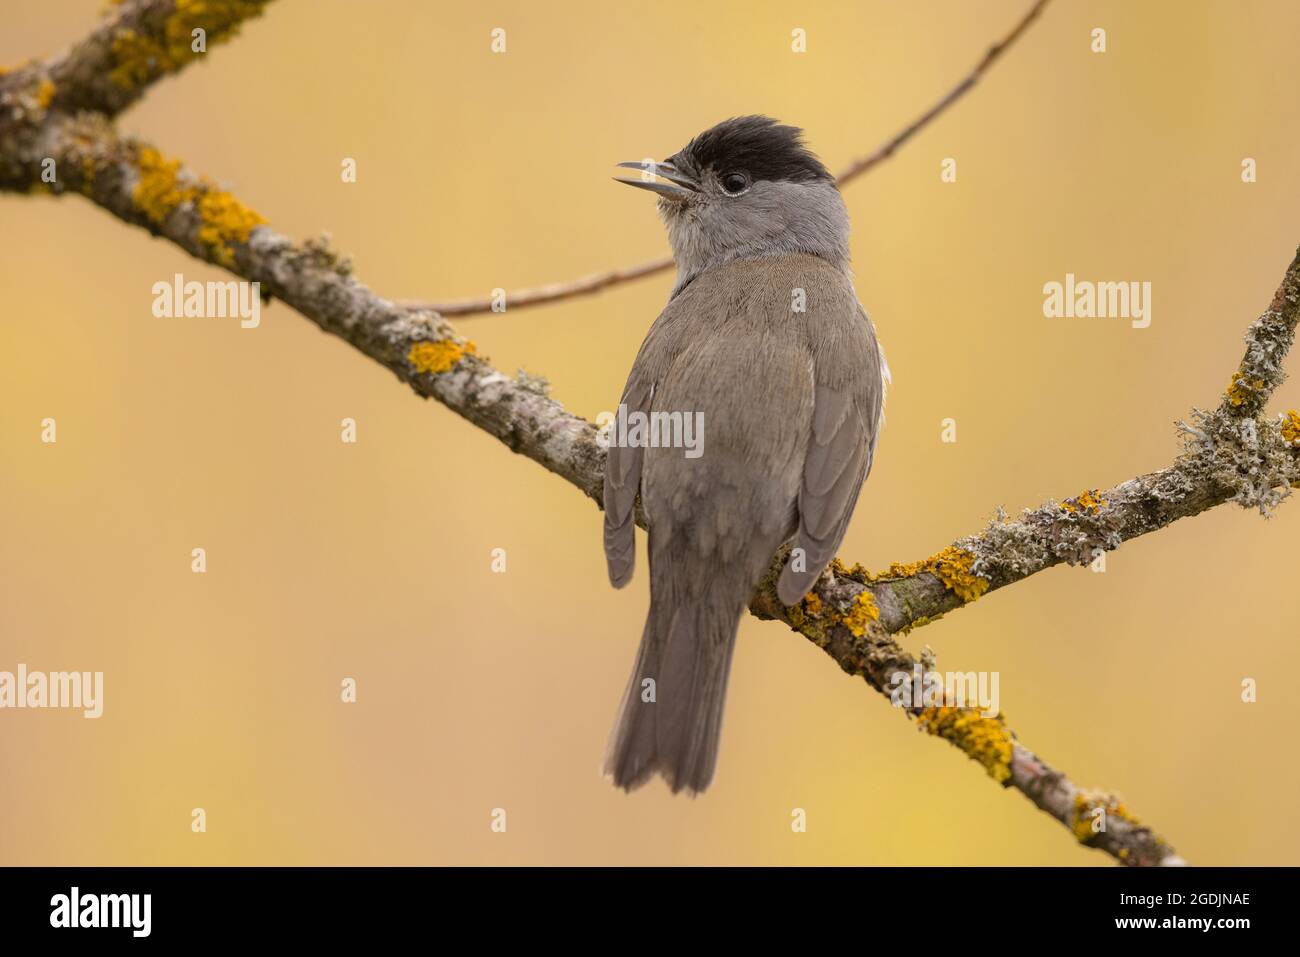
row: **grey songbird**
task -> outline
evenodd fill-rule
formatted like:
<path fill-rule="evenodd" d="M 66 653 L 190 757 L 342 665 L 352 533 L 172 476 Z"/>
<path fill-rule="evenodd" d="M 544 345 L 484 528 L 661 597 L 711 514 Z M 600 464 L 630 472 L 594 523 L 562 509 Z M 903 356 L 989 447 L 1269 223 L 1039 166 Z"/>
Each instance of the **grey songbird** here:
<path fill-rule="evenodd" d="M 802 142 L 802 132 L 764 116 L 729 119 L 699 135 L 664 163 L 619 163 L 644 175 L 619 181 L 655 192 L 679 272 L 667 305 L 650 329 L 633 364 L 620 404 L 620 421 L 651 423 L 642 430 L 614 426 L 604 482 L 604 540 L 610 580 L 618 588 L 630 581 L 634 562 L 634 508 L 639 493 L 648 527 L 651 603 L 638 654 L 607 753 L 605 769 L 616 785 L 631 790 L 659 772 L 673 791 L 702 792 L 714 775 L 726 685 L 740 616 L 779 548 L 788 541 L 794 548 L 777 581 L 778 597 L 788 606 L 800 601 L 835 554 L 870 468 L 882 417 L 886 371 L 871 323 L 856 297 L 849 268 L 847 212 L 833 178 Z M 693 449 L 668 447 L 677 421 L 701 423 Z"/>

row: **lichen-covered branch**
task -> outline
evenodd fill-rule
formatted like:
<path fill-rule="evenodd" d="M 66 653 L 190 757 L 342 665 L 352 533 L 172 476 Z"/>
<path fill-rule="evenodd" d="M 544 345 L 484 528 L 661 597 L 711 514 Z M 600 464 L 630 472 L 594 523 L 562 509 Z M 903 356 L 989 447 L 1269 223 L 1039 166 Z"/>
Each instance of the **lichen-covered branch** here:
<path fill-rule="evenodd" d="M 836 569 L 871 592 L 883 625 L 889 632 L 900 632 L 925 623 L 984 594 L 1059 564 L 1084 564 L 1130 540 L 1229 501 L 1268 514 L 1300 483 L 1300 415 L 1293 411 L 1270 419 L 1263 415 L 1265 404 L 1285 376 L 1280 365 L 1292 344 L 1300 314 L 1300 253 L 1298 249 L 1267 309 L 1247 330 L 1245 356 L 1214 411 L 1192 410 L 1192 425 L 1183 424 L 1184 449 L 1170 466 L 1101 491 L 1093 489 L 1028 510 L 1012 521 L 1000 516 L 981 533 L 958 540 L 931 559 L 909 565 L 896 565 L 875 576 L 859 566 Z"/>
<path fill-rule="evenodd" d="M 435 311 L 409 309 L 377 295 L 352 277 L 350 265 L 318 240 L 297 245 L 270 228 L 262 217 L 231 194 L 145 143 L 120 136 L 103 114 L 59 110 L 55 96 L 30 84 L 38 69 L 20 83 L 0 76 L 0 191 L 80 193 L 125 222 L 140 226 L 252 282 L 391 370 L 420 395 L 434 399 L 600 501 L 604 456 L 594 424 L 569 413 L 549 396 L 545 381 L 522 373 L 512 378 L 498 372 Z M 1268 513 L 1300 480 L 1300 415 L 1293 411 L 1272 421 L 1262 417 L 1265 404 L 1282 377 L 1281 362 L 1292 342 L 1300 309 L 1300 253 L 1265 313 L 1248 331 L 1246 355 L 1217 409 L 1192 413 L 1193 424 L 1184 426 L 1186 447 L 1171 466 L 1101 492 L 1090 490 L 993 523 L 984 532 L 953 543 L 931 558 L 874 574 L 836 562 L 798 606 L 786 609 L 775 597 L 772 575 L 760 585 L 750 607 L 756 616 L 782 621 L 813 641 L 848 671 L 888 695 L 894 673 L 932 668 L 932 660 L 912 658 L 891 637 L 1055 564 L 1085 562 L 1123 542 L 1230 500 Z M 1015 739 L 1003 717 L 950 708 L 905 707 L 921 729 L 946 740 L 979 763 L 995 781 L 1020 791 L 1085 843 L 1133 865 L 1181 863 L 1171 850 L 1110 794 L 1082 790 Z M 45 160 L 53 160 L 60 174 L 47 184 L 40 175 Z"/>
<path fill-rule="evenodd" d="M 984 75 L 1015 41 L 1036 21 L 1050 0 L 1037 0 L 1008 33 L 990 46 L 978 64 L 934 104 L 872 152 L 852 161 L 836 175 L 837 184 L 842 188 L 888 158 L 975 86 Z M 611 287 L 664 272 L 672 268 L 675 262 L 669 255 L 627 267 L 607 270 L 569 281 L 557 282 L 507 293 L 504 297 L 505 308 L 509 311 L 598 293 Z M 408 308 L 436 311 L 446 317 L 490 313 L 500 308 L 499 300 L 489 297 L 463 299 L 440 302 L 402 302 Z"/>
<path fill-rule="evenodd" d="M 92 33 L 61 56 L 47 63 L 34 63 L 25 68 L 19 82 L 41 85 L 47 90 L 47 105 L 60 111 L 93 110 L 112 117 L 139 99 L 154 81 L 177 72 L 206 53 L 211 47 L 235 36 L 243 21 L 260 15 L 269 0 L 116 0 L 104 21 Z"/>
<path fill-rule="evenodd" d="M 1118 797 L 1107 792 L 1081 788 L 1018 741 L 1001 713 L 989 716 L 968 708 L 915 706 L 904 697 L 894 704 L 915 719 L 919 730 L 947 741 L 978 763 L 993 780 L 1024 795 L 1037 807 L 1067 827 L 1080 843 L 1101 850 L 1128 866 L 1173 866 L 1185 863 L 1163 839 L 1136 818 Z M 819 646 L 849 674 L 861 677 L 870 687 L 893 701 L 900 676 L 912 676 L 934 670 L 933 655 L 914 657 L 905 652 L 883 624 L 868 592 L 850 578 L 825 576 L 816 589 L 793 608 L 785 608 L 776 596 L 775 584 L 782 562 L 778 558 L 749 606 L 758 618 L 781 620 Z"/>
<path fill-rule="evenodd" d="M 265 226 L 265 219 L 232 194 L 145 143 L 119 136 L 111 124 L 97 114 L 51 114 L 22 140 L 19 154 L 0 154 L 0 168 L 20 171 L 20 178 L 0 176 L 0 190 L 82 194 L 120 219 L 167 239 L 197 258 L 227 268 L 245 280 L 260 282 L 263 294 L 285 301 L 328 332 L 338 335 L 409 383 L 419 395 L 438 399 L 463 417 L 582 489 L 589 497 L 600 500 L 604 451 L 597 445 L 595 425 L 569 413 L 547 396 L 547 383 L 532 376 L 507 377 L 493 368 L 437 314 L 406 310 L 372 292 L 351 277 L 351 266 L 318 240 L 298 245 Z M 54 158 L 60 173 L 54 184 L 40 183 L 40 157 Z"/>
<path fill-rule="evenodd" d="M 110 119 L 140 98 L 156 80 L 179 71 L 204 55 L 214 46 L 235 36 L 242 22 L 259 15 L 271 0 L 113 0 L 106 17 L 94 31 L 63 54 L 48 61 L 33 60 L 15 69 L 0 68 L 0 189 L 41 191 L 64 171 L 47 167 L 54 154 L 32 148 L 47 116 L 61 120 L 84 110 Z"/>

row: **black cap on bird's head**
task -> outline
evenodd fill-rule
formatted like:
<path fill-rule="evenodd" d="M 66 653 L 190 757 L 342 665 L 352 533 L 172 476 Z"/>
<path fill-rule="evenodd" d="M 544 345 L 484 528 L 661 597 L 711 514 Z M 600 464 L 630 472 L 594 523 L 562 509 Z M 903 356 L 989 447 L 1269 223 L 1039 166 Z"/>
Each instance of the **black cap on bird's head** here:
<path fill-rule="evenodd" d="M 848 213 L 831 173 L 803 143 L 801 130 L 762 116 L 744 116 L 726 120 L 692 138 L 688 144 L 665 161 L 624 162 L 621 167 L 642 170 L 639 178 L 622 178 L 618 181 L 655 193 L 659 197 L 658 210 L 666 226 L 678 270 L 678 289 L 702 272 L 738 258 L 795 254 L 813 255 L 841 265 L 848 265 Z"/>
<path fill-rule="evenodd" d="M 833 177 L 821 162 L 804 144 L 802 130 L 763 116 L 753 115 L 728 119 L 698 135 L 672 157 L 660 163 L 637 161 L 619 163 L 621 167 L 639 169 L 669 181 L 671 186 L 655 182 L 645 175 L 640 180 L 622 179 L 618 181 L 653 191 L 669 199 L 686 200 L 691 192 L 698 193 L 705 178 L 710 176 L 718 182 L 726 195 L 735 196 L 747 190 L 753 183 L 765 181 L 798 183 L 833 182 Z"/>
<path fill-rule="evenodd" d="M 765 116 L 745 116 L 726 120 L 695 137 L 678 155 L 700 171 L 711 169 L 720 174 L 735 170 L 745 173 L 755 180 L 804 182 L 816 180 L 831 180 L 832 176 L 816 156 L 803 144 L 803 131 Z"/>

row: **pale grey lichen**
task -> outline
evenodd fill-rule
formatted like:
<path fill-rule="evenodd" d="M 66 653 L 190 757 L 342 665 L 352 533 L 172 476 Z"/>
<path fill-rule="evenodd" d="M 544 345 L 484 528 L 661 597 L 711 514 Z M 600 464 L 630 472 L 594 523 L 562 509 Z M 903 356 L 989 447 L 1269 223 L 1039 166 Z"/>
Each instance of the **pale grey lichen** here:
<path fill-rule="evenodd" d="M 537 395 L 545 397 L 550 395 L 550 384 L 548 379 L 544 376 L 532 374 L 521 368 L 516 372 L 516 381 L 520 387 Z"/>
<path fill-rule="evenodd" d="M 1294 485 L 1300 481 L 1300 460 L 1293 445 L 1282 436 L 1283 420 L 1260 420 L 1253 417 L 1229 415 L 1221 409 L 1211 412 L 1194 408 L 1190 423 L 1179 423 L 1184 436 L 1185 452 L 1178 462 L 1193 479 L 1228 491 L 1228 499 L 1245 508 L 1257 510 L 1266 517 L 1290 494 Z"/>
<path fill-rule="evenodd" d="M 1106 552 L 1118 547 L 1124 539 L 1125 513 L 1110 500 L 1117 490 L 1103 494 L 1089 490 L 1062 502 L 1053 501 L 1034 509 L 1025 509 L 1017 521 L 1006 521 L 1002 510 L 980 535 L 961 540 L 958 544 L 977 556 L 971 571 L 999 586 L 1059 563 L 1078 565 L 1092 561 L 1098 548 Z"/>

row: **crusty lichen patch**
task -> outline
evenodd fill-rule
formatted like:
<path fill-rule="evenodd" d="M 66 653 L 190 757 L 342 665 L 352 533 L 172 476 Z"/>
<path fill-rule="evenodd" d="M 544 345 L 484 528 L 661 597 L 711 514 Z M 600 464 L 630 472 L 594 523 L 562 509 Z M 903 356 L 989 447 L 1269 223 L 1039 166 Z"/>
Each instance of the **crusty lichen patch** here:
<path fill-rule="evenodd" d="M 834 624 L 836 617 L 833 613 L 825 615 L 826 607 L 819 595 L 810 591 L 799 603 L 786 609 L 788 621 L 794 629 L 820 646 L 824 647 L 828 628 Z"/>
<path fill-rule="evenodd" d="M 864 588 L 854 599 L 849 609 L 841 618 L 842 622 L 855 637 L 862 637 L 865 633 L 871 622 L 879 620 L 880 612 L 870 591 Z"/>
<path fill-rule="evenodd" d="M 1069 513 L 1088 512 L 1098 512 L 1107 505 L 1107 501 L 1101 497 L 1097 489 L 1090 489 L 1083 492 L 1072 499 L 1068 499 L 1061 503 L 1061 508 Z"/>
<path fill-rule="evenodd" d="M 233 262 L 233 245 L 247 243 L 254 228 L 265 222 L 263 218 L 227 191 L 207 189 L 199 195 L 197 207 L 202 223 L 197 234 L 198 240 L 217 253 L 218 259 L 224 262 Z"/>
<path fill-rule="evenodd" d="M 1235 372 L 1232 376 L 1231 381 L 1226 391 L 1226 395 L 1230 404 L 1234 407 L 1240 407 L 1251 401 L 1267 384 L 1263 378 L 1249 377 L 1240 372 Z"/>
<path fill-rule="evenodd" d="M 188 204 L 200 217 L 196 237 L 218 263 L 229 266 L 234 264 L 234 245 L 247 243 L 254 228 L 267 221 L 228 192 L 205 180 L 196 180 L 182 172 L 179 161 L 169 160 L 154 148 L 145 146 L 136 151 L 138 179 L 132 195 L 137 208 L 153 223 L 163 225 L 175 211 Z"/>
<path fill-rule="evenodd" d="M 846 565 L 837 557 L 832 559 L 829 567 L 838 578 L 847 578 L 864 584 L 872 580 L 873 576 L 867 568 L 860 563 L 856 563 L 851 567 Z"/>
<path fill-rule="evenodd" d="M 181 187 L 178 178 L 180 167 L 179 161 L 165 159 L 158 150 L 149 147 L 145 147 L 139 150 L 136 157 L 139 179 L 133 193 L 133 202 L 153 223 L 162 224 L 180 204 L 193 200 L 194 192 L 193 187 Z"/>
<path fill-rule="evenodd" d="M 477 354 L 476 344 L 467 341 L 463 346 L 450 340 L 419 341 L 412 345 L 407 355 L 407 360 L 413 367 L 417 373 L 441 374 L 451 370 L 468 354 Z"/>
<path fill-rule="evenodd" d="M 129 28 L 124 28 L 113 36 L 111 48 L 114 59 L 114 65 L 109 74 L 110 80 L 117 85 L 128 89 L 143 85 L 178 67 L 171 61 L 163 45 L 151 37 L 140 34 Z"/>
<path fill-rule="evenodd" d="M 125 26 L 113 36 L 110 47 L 114 64 L 109 75 L 112 82 L 122 88 L 131 89 L 151 82 L 182 67 L 204 53 L 195 49 L 194 30 L 203 30 L 206 48 L 235 36 L 240 22 L 260 14 L 268 0 L 175 0 L 174 10 L 158 24 L 150 23 L 139 30 Z"/>
<path fill-rule="evenodd" d="M 1005 783 L 1011 779 L 1011 764 L 1014 751 L 1014 741 L 1001 713 L 989 718 L 976 709 L 949 707 L 930 707 L 922 710 L 918 716 L 918 726 L 928 733 L 949 741 L 981 765 L 996 782 Z"/>
<path fill-rule="evenodd" d="M 1293 445 L 1300 444 L 1300 413 L 1295 410 L 1289 410 L 1282 419 L 1280 430 L 1281 437 L 1287 442 Z"/>
<path fill-rule="evenodd" d="M 928 572 L 934 575 L 964 603 L 972 602 L 989 590 L 990 581 L 974 572 L 973 567 L 977 558 L 971 551 L 950 544 L 937 554 L 921 561 L 906 564 L 894 563 L 884 572 L 878 575 L 870 576 L 869 580 L 877 581 L 912 577 L 922 572 Z"/>
<path fill-rule="evenodd" d="M 1079 790 L 1075 795 L 1069 824 L 1074 835 L 1079 842 L 1086 844 L 1091 843 L 1101 833 L 1100 828 L 1102 824 L 1108 827 L 1111 819 L 1120 820 L 1136 825 L 1140 824 L 1118 797 L 1104 792 Z"/>
<path fill-rule="evenodd" d="M 1300 437 L 1300 423 L 1287 416 L 1264 420 L 1221 410 L 1208 411 L 1193 409 L 1190 423 L 1180 423 L 1187 448 L 1177 464 L 1194 487 L 1232 490 L 1230 499 L 1245 508 L 1257 509 L 1262 515 L 1269 516 L 1300 481 L 1300 462 L 1295 454 L 1296 444 L 1288 435 Z"/>

